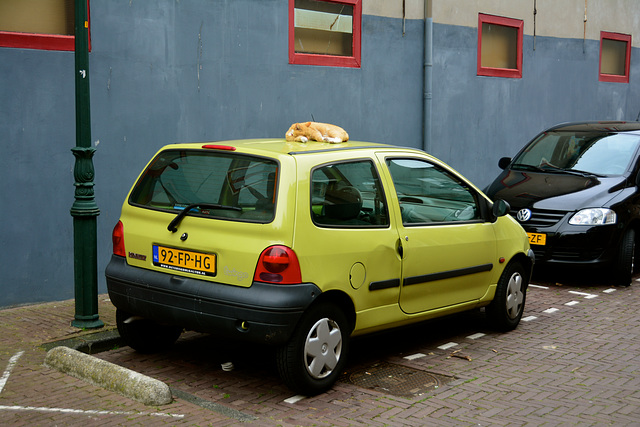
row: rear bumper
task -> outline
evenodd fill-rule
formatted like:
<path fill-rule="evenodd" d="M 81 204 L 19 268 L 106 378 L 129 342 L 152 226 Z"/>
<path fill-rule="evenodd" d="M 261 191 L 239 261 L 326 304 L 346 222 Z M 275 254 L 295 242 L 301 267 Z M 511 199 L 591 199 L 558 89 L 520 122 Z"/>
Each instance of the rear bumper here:
<path fill-rule="evenodd" d="M 235 339 L 272 344 L 280 344 L 288 341 L 298 321 L 305 310 L 318 296 L 321 292 L 315 284 L 307 283 L 292 285 L 278 285 L 256 282 L 246 288 L 195 279 L 129 266 L 124 258 L 114 255 L 105 270 L 108 293 L 114 306 L 130 314 L 148 318 L 160 323 L 174 325 L 197 331 Z"/>

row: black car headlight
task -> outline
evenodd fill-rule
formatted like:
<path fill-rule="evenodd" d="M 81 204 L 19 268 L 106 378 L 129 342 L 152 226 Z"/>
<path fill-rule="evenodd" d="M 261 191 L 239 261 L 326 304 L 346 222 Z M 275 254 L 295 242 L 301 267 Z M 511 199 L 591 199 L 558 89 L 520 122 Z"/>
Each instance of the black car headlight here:
<path fill-rule="evenodd" d="M 569 224 L 574 225 L 589 225 L 587 226 L 598 225 L 615 224 L 617 220 L 617 215 L 613 210 L 604 208 L 590 208 L 586 209 L 583 209 L 574 214 L 569 221 Z"/>

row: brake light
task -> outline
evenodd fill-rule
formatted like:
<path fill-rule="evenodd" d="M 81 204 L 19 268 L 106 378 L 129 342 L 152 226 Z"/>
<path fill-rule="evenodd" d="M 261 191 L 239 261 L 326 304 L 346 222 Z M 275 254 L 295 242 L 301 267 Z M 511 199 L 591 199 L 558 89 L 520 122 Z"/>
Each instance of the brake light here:
<path fill-rule="evenodd" d="M 264 250 L 260 256 L 254 277 L 254 281 L 283 284 L 290 284 L 301 283 L 301 273 L 298 258 L 293 250 L 285 246 L 277 245 L 279 246 L 272 246 Z"/>
<path fill-rule="evenodd" d="M 202 146 L 202 148 L 207 149 L 223 150 L 228 151 L 236 151 L 236 147 L 223 145 L 210 144 L 206 144 Z"/>
<path fill-rule="evenodd" d="M 112 236 L 113 250 L 113 254 L 124 257 L 126 256 L 124 241 L 123 225 L 121 221 L 118 221 L 113 230 Z"/>

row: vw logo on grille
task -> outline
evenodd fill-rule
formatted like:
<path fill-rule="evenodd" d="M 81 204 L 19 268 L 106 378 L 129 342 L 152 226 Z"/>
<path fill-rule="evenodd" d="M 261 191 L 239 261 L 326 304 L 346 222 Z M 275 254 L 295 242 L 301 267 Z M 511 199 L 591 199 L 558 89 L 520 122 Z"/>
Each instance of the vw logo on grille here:
<path fill-rule="evenodd" d="M 531 217 L 532 213 L 530 209 L 522 209 L 517 212 L 516 218 L 521 222 L 525 222 L 528 221 Z"/>

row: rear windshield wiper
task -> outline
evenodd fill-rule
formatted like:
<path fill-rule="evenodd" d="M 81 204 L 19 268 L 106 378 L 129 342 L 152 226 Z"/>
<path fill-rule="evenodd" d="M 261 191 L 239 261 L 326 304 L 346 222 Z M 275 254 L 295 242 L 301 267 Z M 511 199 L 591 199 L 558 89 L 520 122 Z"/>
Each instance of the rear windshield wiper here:
<path fill-rule="evenodd" d="M 185 207 L 169 224 L 167 228 L 170 231 L 175 233 L 177 231 L 177 227 L 182 220 L 192 209 L 197 208 L 208 208 L 230 210 L 239 211 L 243 210 L 239 207 L 208 203 L 193 203 Z"/>

